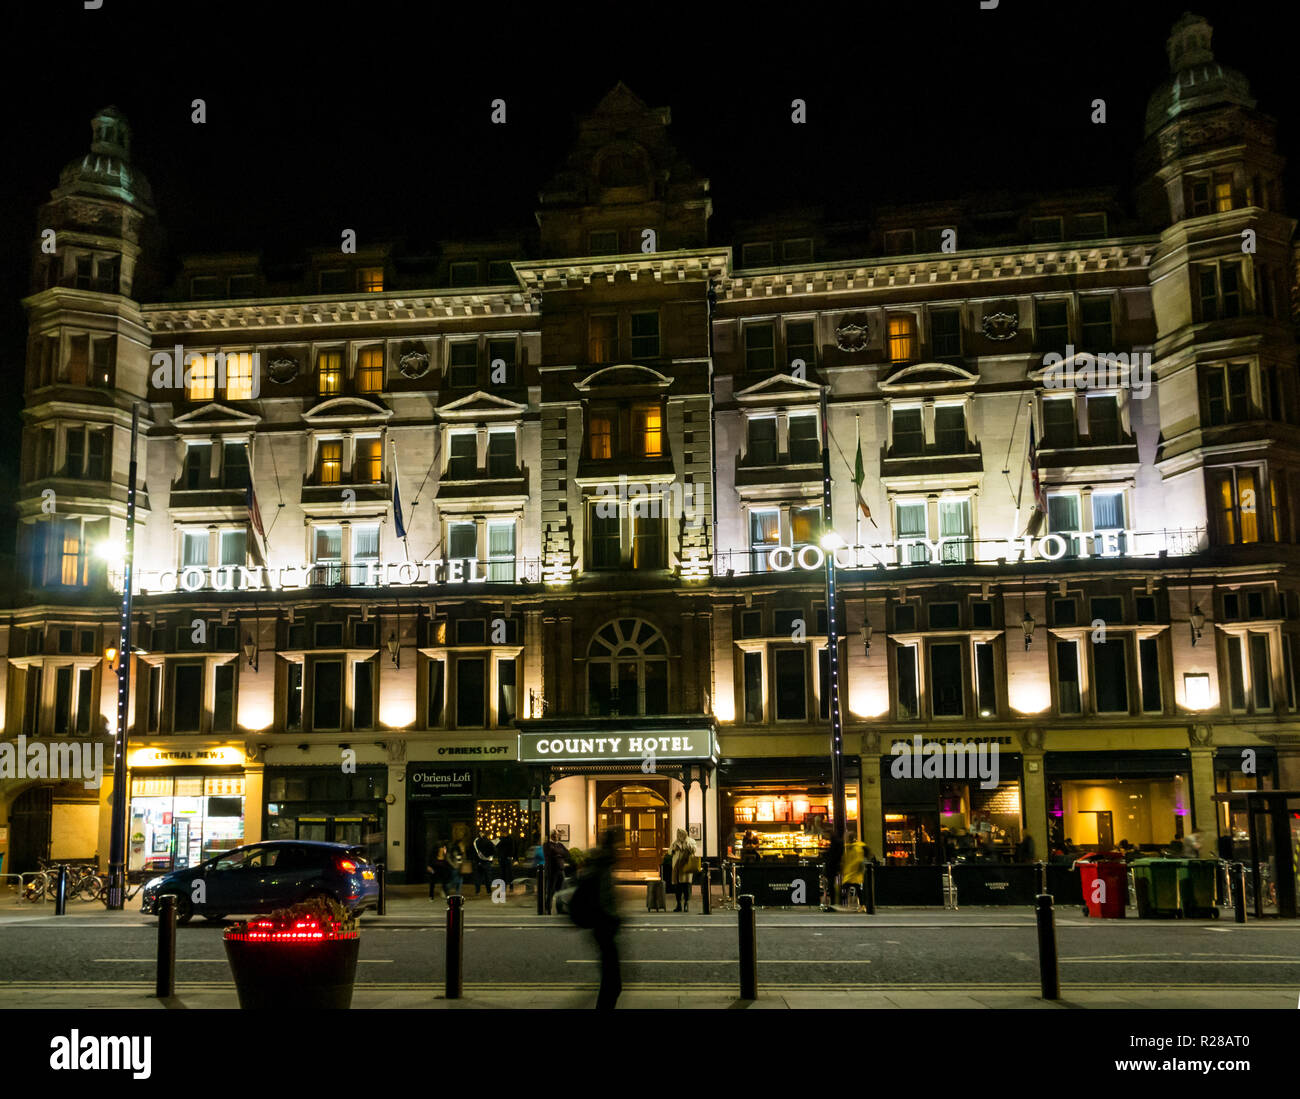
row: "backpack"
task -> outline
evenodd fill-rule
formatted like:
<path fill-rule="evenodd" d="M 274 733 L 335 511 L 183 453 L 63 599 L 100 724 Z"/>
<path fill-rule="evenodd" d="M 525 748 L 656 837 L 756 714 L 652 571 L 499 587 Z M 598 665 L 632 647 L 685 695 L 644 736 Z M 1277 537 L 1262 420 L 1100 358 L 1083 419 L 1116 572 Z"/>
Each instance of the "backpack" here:
<path fill-rule="evenodd" d="M 594 928 L 599 914 L 600 900 L 599 892 L 600 886 L 598 873 L 589 872 L 580 876 L 572 895 L 568 900 L 569 914 L 574 924 L 583 928 Z"/>

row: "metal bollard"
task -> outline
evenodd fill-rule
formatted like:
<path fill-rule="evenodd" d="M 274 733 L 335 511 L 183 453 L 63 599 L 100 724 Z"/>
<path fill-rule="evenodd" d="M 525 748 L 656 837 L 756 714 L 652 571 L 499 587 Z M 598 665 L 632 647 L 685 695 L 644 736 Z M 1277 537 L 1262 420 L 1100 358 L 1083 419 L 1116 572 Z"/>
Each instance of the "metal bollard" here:
<path fill-rule="evenodd" d="M 445 995 L 447 999 L 461 999 L 463 988 L 463 933 L 464 929 L 463 908 L 464 898 L 458 894 L 448 898 L 445 973 Z"/>
<path fill-rule="evenodd" d="M 743 894 L 739 899 L 738 926 L 739 934 L 740 986 L 740 998 L 746 1000 L 757 1000 L 756 945 L 756 924 L 753 895 Z"/>
<path fill-rule="evenodd" d="M 544 866 L 538 866 L 536 872 L 537 910 L 537 915 L 542 915 L 546 914 L 545 896 L 545 870 Z"/>
<path fill-rule="evenodd" d="M 875 863 L 868 861 L 864 868 L 864 880 L 863 885 L 864 903 L 867 914 L 874 915 L 876 911 L 875 892 Z"/>
<path fill-rule="evenodd" d="M 1246 906 L 1244 865 L 1240 862 L 1233 862 L 1230 869 L 1230 886 L 1234 911 L 1234 922 L 1244 924 L 1247 919 Z"/>
<path fill-rule="evenodd" d="M 176 916 L 176 896 L 169 894 L 159 898 L 159 925 L 158 929 L 155 996 L 160 999 L 175 996 Z"/>
<path fill-rule="evenodd" d="M 66 914 L 68 875 L 66 865 L 60 865 L 58 872 L 55 897 L 55 916 L 61 916 Z"/>
<path fill-rule="evenodd" d="M 1044 893 L 1036 898 L 1037 931 L 1042 999 L 1055 1000 L 1059 999 L 1059 972 L 1054 921 L 1053 897 Z"/>
<path fill-rule="evenodd" d="M 1036 864 L 1037 869 L 1038 887 L 1038 891 L 1040 895 L 1048 893 L 1047 880 L 1047 865 L 1043 860 L 1039 860 Z"/>
<path fill-rule="evenodd" d="M 711 915 L 711 892 L 710 869 L 707 858 L 701 859 L 702 879 L 702 910 L 704 915 Z"/>
<path fill-rule="evenodd" d="M 384 863 L 378 863 L 376 867 L 378 890 L 376 908 L 376 915 L 381 916 L 386 915 L 386 868 Z"/>

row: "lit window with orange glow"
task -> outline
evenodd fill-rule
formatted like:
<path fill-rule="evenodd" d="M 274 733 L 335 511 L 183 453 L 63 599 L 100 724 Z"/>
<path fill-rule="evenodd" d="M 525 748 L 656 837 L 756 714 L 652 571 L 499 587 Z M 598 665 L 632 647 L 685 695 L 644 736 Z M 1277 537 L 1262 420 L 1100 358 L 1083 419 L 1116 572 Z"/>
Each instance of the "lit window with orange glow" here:
<path fill-rule="evenodd" d="M 1217 471 L 1217 489 L 1221 526 L 1224 544 L 1245 544 L 1258 542 L 1260 535 L 1258 517 L 1258 482 L 1255 470 L 1247 467 Z"/>
<path fill-rule="evenodd" d="M 322 351 L 318 357 L 318 391 L 320 395 L 334 395 L 341 392 L 342 370 L 342 351 Z"/>
<path fill-rule="evenodd" d="M 899 315 L 888 318 L 888 339 L 889 355 L 891 363 L 905 363 L 913 361 L 916 356 L 916 329 L 915 318 L 909 315 Z"/>
<path fill-rule="evenodd" d="M 338 441 L 321 442 L 320 449 L 320 461 L 319 484 L 337 484 L 341 482 L 342 454 L 342 443 Z"/>
<path fill-rule="evenodd" d="M 370 268 L 359 271 L 359 284 L 361 292 L 382 292 L 384 288 L 382 268 Z"/>
<path fill-rule="evenodd" d="M 1224 212 L 1229 211 L 1233 208 L 1232 191 L 1232 185 L 1230 180 L 1220 180 L 1215 182 L 1214 193 L 1215 208 L 1216 212 Z"/>
<path fill-rule="evenodd" d="M 663 438 L 662 411 L 657 404 L 635 406 L 633 410 L 633 433 L 637 448 L 637 456 L 649 458 L 661 457 L 663 453 Z"/>
<path fill-rule="evenodd" d="M 384 368 L 383 349 L 379 347 L 361 349 L 358 358 L 356 378 L 358 393 L 377 393 L 382 390 L 384 382 Z"/>
<path fill-rule="evenodd" d="M 231 400 L 250 400 L 253 396 L 252 357 L 248 352 L 228 355 L 226 359 L 226 399 Z"/>
<path fill-rule="evenodd" d="M 588 435 L 589 445 L 589 454 L 592 459 L 608 459 L 612 457 L 612 417 L 607 413 L 593 413 L 590 418 Z"/>
<path fill-rule="evenodd" d="M 215 395 L 215 354 L 205 354 L 194 359 L 187 367 L 189 395 L 191 400 L 212 400 Z"/>
<path fill-rule="evenodd" d="M 355 480 L 364 483 L 380 483 L 383 479 L 382 445 L 380 438 L 364 438 L 357 441 L 357 454 L 355 470 Z"/>

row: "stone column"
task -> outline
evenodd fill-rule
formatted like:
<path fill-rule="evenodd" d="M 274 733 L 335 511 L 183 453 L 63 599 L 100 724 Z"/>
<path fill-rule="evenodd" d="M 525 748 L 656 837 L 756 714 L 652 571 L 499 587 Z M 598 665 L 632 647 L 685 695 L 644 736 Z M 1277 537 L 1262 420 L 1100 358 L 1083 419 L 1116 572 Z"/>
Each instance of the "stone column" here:
<path fill-rule="evenodd" d="M 1047 814 L 1045 772 L 1042 730 L 1030 729 L 1025 738 L 1022 754 L 1022 785 L 1024 830 L 1033 840 L 1035 860 L 1046 861 L 1049 853 L 1049 824 Z"/>
<path fill-rule="evenodd" d="M 699 679 L 695 656 L 696 649 L 695 638 L 696 617 L 694 611 L 685 611 L 680 614 L 681 624 L 681 658 L 680 713 L 694 713 L 699 711 Z"/>
<path fill-rule="evenodd" d="M 575 693 L 573 659 L 573 617 L 562 615 L 559 620 L 559 666 L 558 671 L 559 699 L 558 713 L 575 714 Z"/>
<path fill-rule="evenodd" d="M 883 860 L 885 852 L 885 835 L 883 815 L 883 792 L 881 784 L 880 758 L 881 738 L 878 732 L 868 731 L 862 734 L 859 761 L 861 777 L 861 798 L 859 806 L 859 830 L 864 845 L 879 859 Z"/>
<path fill-rule="evenodd" d="M 265 812 L 264 779 L 265 764 L 260 761 L 254 762 L 250 757 L 245 765 L 244 771 L 245 785 L 244 808 L 244 844 L 259 843 L 263 838 L 263 821 Z"/>

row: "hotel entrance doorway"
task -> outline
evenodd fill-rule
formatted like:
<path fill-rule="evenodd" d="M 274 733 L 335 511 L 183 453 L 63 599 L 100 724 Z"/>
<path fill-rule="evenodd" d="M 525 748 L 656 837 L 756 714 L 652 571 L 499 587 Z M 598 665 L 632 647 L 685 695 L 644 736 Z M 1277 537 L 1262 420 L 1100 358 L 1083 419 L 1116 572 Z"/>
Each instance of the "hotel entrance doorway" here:
<path fill-rule="evenodd" d="M 617 850 L 616 869 L 657 872 L 668 845 L 668 787 L 666 782 L 639 781 L 625 783 L 597 782 L 597 820 L 598 840 L 607 829 L 617 827 L 623 830 L 622 843 Z"/>

